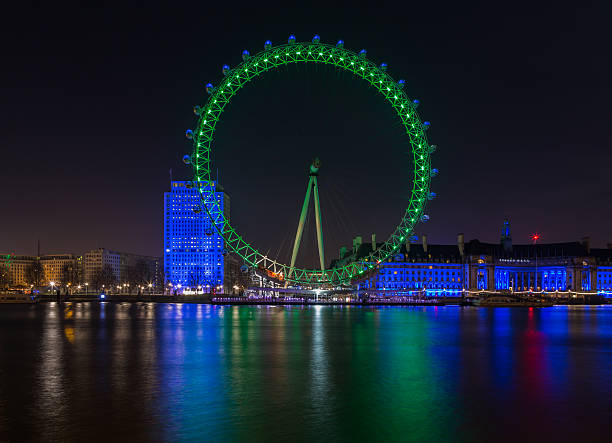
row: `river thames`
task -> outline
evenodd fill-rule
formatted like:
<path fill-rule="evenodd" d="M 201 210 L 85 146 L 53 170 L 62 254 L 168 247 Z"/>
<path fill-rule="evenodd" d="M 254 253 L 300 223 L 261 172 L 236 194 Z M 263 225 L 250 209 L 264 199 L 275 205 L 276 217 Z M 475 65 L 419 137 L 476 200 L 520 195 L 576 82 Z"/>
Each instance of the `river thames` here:
<path fill-rule="evenodd" d="M 609 441 L 607 429 L 612 418 L 612 306 L 562 306 L 550 308 L 402 307 L 282 306 L 218 306 L 187 304 L 43 303 L 36 305 L 0 305 L 0 441 L 140 441 L 144 440 L 167 441 L 519 441 Z"/>

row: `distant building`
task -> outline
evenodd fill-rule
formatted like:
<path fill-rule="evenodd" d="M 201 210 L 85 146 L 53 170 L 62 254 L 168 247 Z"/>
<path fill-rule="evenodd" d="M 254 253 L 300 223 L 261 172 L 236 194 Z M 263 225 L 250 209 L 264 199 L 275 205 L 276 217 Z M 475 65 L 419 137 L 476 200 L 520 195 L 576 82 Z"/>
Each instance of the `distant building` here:
<path fill-rule="evenodd" d="M 26 287 L 35 283 L 29 280 L 28 269 L 38 262 L 40 266 L 39 286 L 48 286 L 52 282 L 59 284 L 64 283 L 76 284 L 80 279 L 82 268 L 82 264 L 81 257 L 71 254 L 45 255 L 39 257 L 7 254 L 3 256 L 1 264 L 7 268 L 11 287 Z"/>
<path fill-rule="evenodd" d="M 16 288 L 29 286 L 34 283 L 29 280 L 28 269 L 35 264 L 40 264 L 39 286 L 49 286 L 52 282 L 57 286 L 75 286 L 87 284 L 91 288 L 95 288 L 97 283 L 103 279 L 109 283 L 133 283 L 145 285 L 151 284 L 159 291 L 163 290 L 163 273 L 160 258 L 113 251 L 103 248 L 87 251 L 82 257 L 74 254 L 53 254 L 38 256 L 22 256 L 7 254 L 0 256 L 0 265 L 7 270 L 9 285 Z"/>
<path fill-rule="evenodd" d="M 146 285 L 150 283 L 160 290 L 163 288 L 163 281 L 160 258 L 129 253 L 113 251 L 105 248 L 100 248 L 88 251 L 83 256 L 83 270 L 84 282 L 93 287 L 109 286 L 116 284 L 141 284 Z"/>
<path fill-rule="evenodd" d="M 463 289 L 467 287 L 468 270 L 462 260 L 459 247 L 452 245 L 431 245 L 427 243 L 427 237 L 423 236 L 421 244 L 407 242 L 399 251 L 378 267 L 376 271 L 359 283 L 360 289 L 367 289 L 383 293 L 387 291 L 396 295 L 413 295 L 417 293 L 425 293 L 431 296 L 460 296 Z M 358 236 L 353 243 L 353 251 L 348 256 L 346 249 L 342 247 L 343 261 L 348 261 L 369 255 L 376 246 L 375 240 L 371 243 L 363 243 Z"/>
<path fill-rule="evenodd" d="M 172 181 L 170 192 L 164 193 L 164 265 L 166 281 L 175 290 L 181 292 L 198 289 L 204 291 L 230 292 L 230 282 L 226 280 L 225 268 L 230 264 L 225 255 L 224 242 L 202 205 L 199 190 L 190 181 Z M 210 211 L 221 210 L 228 220 L 230 216 L 230 198 L 215 181 L 201 185 L 212 187 L 216 198 L 216 205 L 211 205 Z"/>
<path fill-rule="evenodd" d="M 37 257 L 33 256 L 3 254 L 0 258 L 0 266 L 3 266 L 7 273 L 8 277 L 8 284 L 12 287 L 26 287 L 30 285 L 27 279 L 27 269 L 36 261 Z"/>
<path fill-rule="evenodd" d="M 67 282 L 73 284 L 78 284 L 80 281 L 82 270 L 82 258 L 73 254 L 60 254 L 58 255 L 44 255 L 39 258 L 44 273 L 44 277 L 41 281 L 41 285 L 45 286 L 53 282 L 58 284 Z"/>
<path fill-rule="evenodd" d="M 397 295 L 410 295 L 420 291 L 431 295 L 460 295 L 464 290 L 535 291 L 553 292 L 558 291 L 598 291 L 612 296 L 612 244 L 606 249 L 591 249 L 589 239 L 585 238 L 580 242 L 512 245 L 509 222 L 505 222 L 499 244 L 484 243 L 474 240 L 464 244 L 463 234 L 459 234 L 457 245 L 428 245 L 424 235 L 421 243 L 407 243 L 395 254 L 359 283 L 361 288 Z M 340 257 L 332 262 L 332 266 L 367 257 L 376 246 L 375 240 L 371 243 L 363 243 L 360 236 L 353 241 L 353 251 L 349 254 L 347 248 L 341 248 Z"/>
<path fill-rule="evenodd" d="M 595 249 L 591 250 L 591 257 L 594 258 L 597 271 L 595 282 L 597 291 L 604 291 L 608 293 L 608 295 L 612 295 L 612 244 L 608 244 L 606 249 Z"/>
<path fill-rule="evenodd" d="M 91 284 L 95 281 L 105 268 L 110 270 L 115 279 L 116 283 L 120 283 L 121 271 L 120 265 L 121 261 L 120 257 L 120 253 L 103 248 L 99 248 L 85 252 L 83 256 L 83 268 L 84 282 Z"/>

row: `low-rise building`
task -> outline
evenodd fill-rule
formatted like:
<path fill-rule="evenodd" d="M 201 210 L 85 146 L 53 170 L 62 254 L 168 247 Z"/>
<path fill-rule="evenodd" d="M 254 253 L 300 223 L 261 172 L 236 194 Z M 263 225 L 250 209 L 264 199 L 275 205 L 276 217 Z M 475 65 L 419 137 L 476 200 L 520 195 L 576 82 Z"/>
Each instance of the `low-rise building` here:
<path fill-rule="evenodd" d="M 82 257 L 71 254 L 58 254 L 56 255 L 44 255 L 39 258 L 40 263 L 42 267 L 44 275 L 41 285 L 46 286 L 52 283 L 66 285 L 77 285 L 81 279 Z"/>
<path fill-rule="evenodd" d="M 39 257 L 9 254 L 0 255 L 0 266 L 9 287 L 48 286 L 72 286 L 86 285 L 90 288 L 101 287 L 104 283 L 108 288 L 110 284 L 131 283 L 138 285 L 151 285 L 159 291 L 163 291 L 163 272 L 160 258 L 135 254 L 112 251 L 104 248 L 87 251 L 82 257 L 71 253 L 43 255 Z"/>
<path fill-rule="evenodd" d="M 83 256 L 83 268 L 84 282 L 92 287 L 96 288 L 104 286 L 108 287 L 113 285 L 128 284 L 141 284 L 146 285 L 151 284 L 161 291 L 163 287 L 163 279 L 161 265 L 161 261 L 159 257 L 148 256 L 114 251 L 104 248 L 100 248 L 88 251 Z"/>
<path fill-rule="evenodd" d="M 598 292 L 612 296 L 612 244 L 606 249 L 591 249 L 589 239 L 584 237 L 581 241 L 561 243 L 513 245 L 510 233 L 510 224 L 505 221 L 500 244 L 485 243 L 475 240 L 464 243 L 463 234 L 459 234 L 457 245 L 429 245 L 424 235 L 421 243 L 406 242 L 399 251 L 362 280 L 359 284 L 360 288 L 393 295 L 412 295 L 418 292 L 436 296 L 449 295 L 459 295 L 465 291 L 503 291 L 562 292 L 566 291 L 587 292 Z M 353 241 L 353 250 L 349 253 L 346 248 L 341 248 L 340 257 L 333 262 L 332 266 L 366 258 L 377 247 L 373 236 L 372 243 L 363 243 L 360 236 Z"/>
<path fill-rule="evenodd" d="M 26 287 L 31 284 L 28 277 L 28 269 L 37 259 L 37 257 L 24 255 L 4 254 L 0 258 L 0 266 L 2 266 L 7 277 L 7 284 L 12 287 Z"/>
<path fill-rule="evenodd" d="M 84 253 L 83 258 L 83 269 L 84 283 L 87 283 L 92 286 L 96 280 L 100 278 L 103 270 L 108 270 L 110 276 L 114 279 L 117 284 L 120 280 L 120 263 L 121 261 L 119 253 L 103 248 L 97 248 Z"/>

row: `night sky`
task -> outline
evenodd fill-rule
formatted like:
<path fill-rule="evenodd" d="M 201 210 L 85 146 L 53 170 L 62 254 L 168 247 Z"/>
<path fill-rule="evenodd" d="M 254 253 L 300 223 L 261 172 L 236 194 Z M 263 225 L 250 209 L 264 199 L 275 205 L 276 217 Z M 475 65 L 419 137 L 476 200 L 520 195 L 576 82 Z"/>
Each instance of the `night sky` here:
<path fill-rule="evenodd" d="M 342 38 L 349 50 L 367 49 L 370 60 L 388 63 L 391 76 L 405 79 L 408 96 L 421 99 L 420 118 L 433 122 L 427 137 L 439 147 L 432 164 L 441 171 L 431 187 L 440 196 L 427 207 L 432 220 L 416 228 L 434 243 L 454 243 L 458 232 L 483 241 L 498 242 L 504 217 L 510 217 L 515 243 L 527 242 L 536 230 L 544 242 L 573 241 L 589 234 L 597 247 L 612 241 L 612 142 L 609 125 L 612 120 L 610 7 L 600 2 L 488 2 L 481 4 L 426 2 L 335 6 L 314 1 L 312 11 L 296 7 L 304 2 L 285 2 L 281 7 L 260 1 L 241 8 L 230 2 L 169 3 L 160 7 L 148 2 L 63 4 L 48 2 L 17 8 L 3 6 L 0 99 L 0 181 L 0 251 L 33 254 L 39 237 L 43 253 L 80 252 L 97 247 L 161 256 L 163 240 L 163 192 L 169 189 L 169 168 L 177 179 L 191 176 L 180 158 L 191 149 L 183 134 L 196 123 L 191 106 L 206 102 L 205 83 L 220 81 L 222 64 L 238 65 L 242 50 L 260 51 L 266 38 L 280 45 L 293 32 L 299 41 L 309 41 L 315 33 L 331 44 Z M 399 220 L 407 203 L 412 169 L 406 137 L 390 107 L 366 83 L 329 67 L 300 65 L 266 74 L 234 98 L 217 127 L 213 156 L 220 180 L 232 198 L 232 221 L 239 232 L 265 252 L 287 259 L 305 190 L 309 162 L 317 155 L 324 161 L 319 180 L 328 260 L 356 234 L 384 239 Z M 309 220 L 300 264 L 315 265 L 314 220 Z"/>

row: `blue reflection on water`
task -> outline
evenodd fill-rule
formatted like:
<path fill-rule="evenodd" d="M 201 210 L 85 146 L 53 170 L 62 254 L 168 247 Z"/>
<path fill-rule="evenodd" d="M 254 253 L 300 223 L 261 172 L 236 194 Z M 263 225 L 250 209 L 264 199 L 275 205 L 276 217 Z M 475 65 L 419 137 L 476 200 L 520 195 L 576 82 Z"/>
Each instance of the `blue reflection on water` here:
<path fill-rule="evenodd" d="M 209 440 L 214 441 L 259 440 L 397 441 L 496 440 L 587 440 L 599 437 L 596 425 L 612 418 L 612 307 L 497 308 L 421 307 L 243 307 L 178 304 L 47 304 L 0 308 L 0 440 L 87 439 Z"/>

